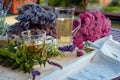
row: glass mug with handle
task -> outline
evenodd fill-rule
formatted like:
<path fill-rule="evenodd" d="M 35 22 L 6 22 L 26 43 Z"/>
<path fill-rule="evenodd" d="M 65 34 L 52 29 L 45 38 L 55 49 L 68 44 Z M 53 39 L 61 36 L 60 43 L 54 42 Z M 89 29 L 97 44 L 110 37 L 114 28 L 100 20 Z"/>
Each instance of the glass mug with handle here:
<path fill-rule="evenodd" d="M 58 16 L 58 17 L 56 21 L 56 28 L 57 38 L 57 42 L 58 46 L 62 46 L 70 44 L 72 41 L 72 29 L 74 17 L 74 12 L 75 8 L 68 8 L 58 7 L 60 8 L 55 8 L 56 12 L 57 10 Z"/>

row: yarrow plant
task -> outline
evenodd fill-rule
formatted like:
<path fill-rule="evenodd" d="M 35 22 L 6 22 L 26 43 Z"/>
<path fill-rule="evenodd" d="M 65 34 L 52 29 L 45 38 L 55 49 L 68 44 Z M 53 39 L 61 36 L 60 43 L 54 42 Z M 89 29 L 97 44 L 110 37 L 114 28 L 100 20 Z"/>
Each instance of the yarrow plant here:
<path fill-rule="evenodd" d="M 73 23 L 73 30 L 77 28 L 78 29 L 77 32 L 74 33 L 73 38 L 74 36 L 73 43 L 74 45 L 80 49 L 83 49 L 84 47 L 84 42 L 89 40 L 90 41 L 94 42 L 96 40 L 103 37 L 107 36 L 109 33 L 111 25 L 111 21 L 107 18 L 106 18 L 104 14 L 97 10 L 89 10 L 91 11 L 87 11 L 83 13 L 81 13 L 79 17 L 77 18 L 79 19 L 75 19 Z"/>

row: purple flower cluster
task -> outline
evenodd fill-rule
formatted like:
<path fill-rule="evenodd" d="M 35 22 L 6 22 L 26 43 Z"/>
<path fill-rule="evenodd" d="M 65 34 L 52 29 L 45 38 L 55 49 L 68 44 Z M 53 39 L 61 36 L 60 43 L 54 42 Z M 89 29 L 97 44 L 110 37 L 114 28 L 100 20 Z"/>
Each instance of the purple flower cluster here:
<path fill-rule="evenodd" d="M 84 45 L 83 42 L 88 40 L 90 41 L 94 41 L 100 38 L 107 36 L 109 33 L 111 25 L 111 21 L 107 18 L 106 18 L 104 14 L 97 10 L 92 10 L 88 11 L 84 12 L 86 13 L 81 13 L 79 17 L 77 18 L 79 19 L 75 19 L 73 25 L 73 29 L 77 28 L 80 24 L 81 25 L 79 29 L 73 37 L 74 37 L 73 44 L 77 46 L 79 49 L 83 48 Z M 78 21 L 81 20 L 81 23 Z"/>
<path fill-rule="evenodd" d="M 84 45 L 83 40 L 83 38 L 79 36 L 75 36 L 73 40 L 73 43 L 77 48 L 82 49 L 83 49 Z"/>
<path fill-rule="evenodd" d="M 35 80 L 36 76 L 42 74 L 37 70 L 35 70 L 31 72 L 32 76 L 32 80 Z"/>
<path fill-rule="evenodd" d="M 60 47 L 58 49 L 63 52 L 67 52 L 68 51 L 72 52 L 75 48 L 75 46 L 73 45 L 68 45 Z"/>

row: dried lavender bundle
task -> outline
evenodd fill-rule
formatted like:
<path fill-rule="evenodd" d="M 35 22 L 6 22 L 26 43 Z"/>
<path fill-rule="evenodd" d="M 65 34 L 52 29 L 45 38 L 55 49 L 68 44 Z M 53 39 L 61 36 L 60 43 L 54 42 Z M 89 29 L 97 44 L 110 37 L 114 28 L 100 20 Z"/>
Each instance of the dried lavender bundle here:
<path fill-rule="evenodd" d="M 41 31 L 41 29 L 46 31 L 48 33 L 46 34 L 54 37 L 56 36 L 55 22 L 57 17 L 57 15 L 56 11 L 52 8 L 48 6 L 44 7 L 42 7 L 39 5 L 34 3 L 30 3 L 30 4 L 23 5 L 22 7 L 18 9 L 19 11 L 19 15 L 15 18 L 20 22 L 13 24 L 15 25 L 10 26 L 9 34 L 12 35 L 10 34 L 15 34 L 19 35 L 22 31 L 30 29 L 31 30 L 35 30 L 40 29 Z"/>

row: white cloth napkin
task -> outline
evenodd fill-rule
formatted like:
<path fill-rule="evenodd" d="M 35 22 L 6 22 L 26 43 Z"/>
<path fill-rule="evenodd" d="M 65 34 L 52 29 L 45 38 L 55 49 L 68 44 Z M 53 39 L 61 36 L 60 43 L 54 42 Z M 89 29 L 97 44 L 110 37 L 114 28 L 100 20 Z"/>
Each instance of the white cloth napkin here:
<path fill-rule="evenodd" d="M 89 42 L 91 46 L 96 48 L 100 50 L 98 51 L 96 56 L 94 58 L 92 62 L 85 67 L 77 72 L 75 72 L 64 80 L 109 80 L 115 77 L 120 76 L 120 43 L 114 40 L 113 39 L 111 35 L 110 36 L 102 38 L 94 42 L 95 43 Z"/>
<path fill-rule="evenodd" d="M 106 41 L 103 45 L 100 50 L 103 52 L 103 56 L 107 57 L 111 60 L 113 60 L 113 59 L 117 61 L 118 62 L 120 62 L 120 43 L 117 42 L 112 39 L 110 39 Z"/>
<path fill-rule="evenodd" d="M 90 46 L 95 48 L 100 49 L 105 42 L 109 39 L 112 39 L 112 35 L 106 37 L 104 37 L 95 41 L 95 42 L 88 41 L 88 42 L 90 45 Z"/>
<path fill-rule="evenodd" d="M 114 59 L 111 63 L 111 59 L 110 62 L 107 58 L 106 60 L 106 57 L 101 56 L 102 52 L 100 51 L 96 52 L 98 53 L 95 57 L 92 62 L 91 62 L 85 67 L 81 69 L 80 69 L 76 72 L 75 72 L 71 75 L 70 75 L 65 79 L 63 80 L 110 80 L 115 77 L 120 76 L 120 63 L 117 63 Z"/>
<path fill-rule="evenodd" d="M 120 76 L 120 43 L 114 40 L 113 39 L 111 35 L 110 36 L 102 38 L 94 42 L 95 43 L 89 42 L 91 46 L 96 48 L 100 50 L 98 51 L 96 56 L 94 58 L 92 62 L 82 69 L 78 70 L 78 72 L 75 72 L 64 80 L 110 80 L 115 77 Z"/>
<path fill-rule="evenodd" d="M 109 36 L 102 38 L 94 42 L 91 42 L 89 41 L 91 47 L 93 47 L 101 50 L 102 52 L 103 57 L 109 58 L 110 61 L 110 59 L 113 60 L 113 59 L 120 62 L 120 43 L 114 40 L 113 41 L 112 35 L 109 35 Z"/>

